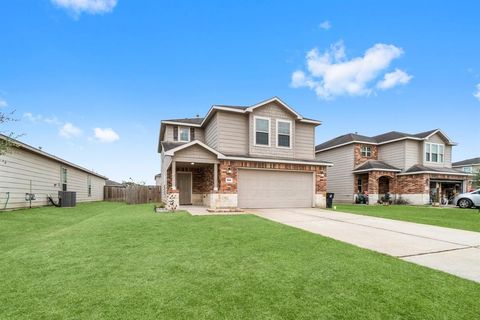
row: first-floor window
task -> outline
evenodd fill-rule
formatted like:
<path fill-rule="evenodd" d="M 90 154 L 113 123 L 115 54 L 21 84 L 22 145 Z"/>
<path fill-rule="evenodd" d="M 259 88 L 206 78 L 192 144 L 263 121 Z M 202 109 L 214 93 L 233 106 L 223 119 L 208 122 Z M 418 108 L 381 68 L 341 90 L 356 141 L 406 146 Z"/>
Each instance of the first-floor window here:
<path fill-rule="evenodd" d="M 269 139 L 270 123 L 270 119 L 266 118 L 255 118 L 255 145 L 270 146 Z"/>
<path fill-rule="evenodd" d="M 371 157 L 371 147 L 369 146 L 362 146 L 361 149 L 361 153 L 362 157 Z"/>
<path fill-rule="evenodd" d="M 362 180 L 360 177 L 357 181 L 357 189 L 358 193 L 362 193 Z"/>
<path fill-rule="evenodd" d="M 68 173 L 67 168 L 62 167 L 61 170 L 61 175 L 62 191 L 67 191 L 67 187 L 68 177 L 67 178 Z"/>
<path fill-rule="evenodd" d="M 87 189 L 88 197 L 91 197 L 92 193 L 91 177 L 92 176 L 87 176 Z"/>
<path fill-rule="evenodd" d="M 428 162 L 439 163 L 443 163 L 444 161 L 444 145 L 435 143 L 426 143 L 425 146 L 425 161 Z"/>

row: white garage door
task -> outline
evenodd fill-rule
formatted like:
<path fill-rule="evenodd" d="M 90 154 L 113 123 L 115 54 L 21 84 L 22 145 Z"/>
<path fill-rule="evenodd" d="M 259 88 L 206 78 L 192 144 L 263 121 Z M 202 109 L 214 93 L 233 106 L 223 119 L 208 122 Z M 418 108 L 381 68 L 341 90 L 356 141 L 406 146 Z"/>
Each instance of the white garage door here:
<path fill-rule="evenodd" d="M 282 171 L 260 170 L 238 169 L 238 206 L 241 208 L 273 208 L 312 207 L 313 201 L 313 173 L 309 172 L 296 172 Z"/>

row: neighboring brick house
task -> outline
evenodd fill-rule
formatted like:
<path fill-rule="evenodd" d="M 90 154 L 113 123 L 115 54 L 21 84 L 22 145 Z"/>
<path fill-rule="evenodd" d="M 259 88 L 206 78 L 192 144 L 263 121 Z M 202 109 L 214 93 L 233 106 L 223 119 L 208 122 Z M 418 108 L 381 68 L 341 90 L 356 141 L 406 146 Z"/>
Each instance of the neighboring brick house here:
<path fill-rule="evenodd" d="M 413 204 L 429 204 L 432 198 L 443 197 L 449 198 L 455 193 L 466 191 L 470 174 L 465 172 L 452 168 L 452 147 L 457 145 L 450 140 L 446 134 L 439 129 L 415 134 L 410 134 L 394 131 L 372 137 L 349 133 L 316 146 L 316 157 L 331 162 L 335 165 L 328 169 L 329 181 L 329 192 L 334 192 L 336 201 L 349 203 L 354 202 L 357 194 L 368 192 L 371 204 L 376 203 L 384 194 L 388 193 L 395 199 L 401 197 Z"/>
<path fill-rule="evenodd" d="M 472 177 L 479 172 L 480 172 L 480 157 L 475 157 L 477 158 L 473 158 L 460 161 L 452 163 L 452 167 L 463 172 L 472 174 Z M 470 180 L 470 184 L 469 189 L 473 188 L 473 180 L 474 179 Z"/>
<path fill-rule="evenodd" d="M 315 159 L 315 127 L 321 125 L 319 121 L 305 118 L 279 99 L 273 98 L 252 106 L 234 106 L 216 105 L 212 106 L 205 117 L 165 120 L 161 122 L 158 150 L 161 155 L 161 175 L 162 195 L 167 204 L 181 205 L 186 204 L 204 205 L 213 209 L 224 208 L 260 208 L 325 206 L 326 178 L 326 167 L 332 164 Z"/>

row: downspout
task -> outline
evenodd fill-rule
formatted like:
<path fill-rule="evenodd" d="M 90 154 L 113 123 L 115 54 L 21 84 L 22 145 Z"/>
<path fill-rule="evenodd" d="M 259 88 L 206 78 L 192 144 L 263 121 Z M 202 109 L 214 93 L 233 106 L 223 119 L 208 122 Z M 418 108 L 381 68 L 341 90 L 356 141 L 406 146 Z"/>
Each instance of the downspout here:
<path fill-rule="evenodd" d="M 7 196 L 7 197 L 6 201 L 2 210 L 5 210 L 8 204 L 10 196 L 10 192 L 6 192 Z"/>

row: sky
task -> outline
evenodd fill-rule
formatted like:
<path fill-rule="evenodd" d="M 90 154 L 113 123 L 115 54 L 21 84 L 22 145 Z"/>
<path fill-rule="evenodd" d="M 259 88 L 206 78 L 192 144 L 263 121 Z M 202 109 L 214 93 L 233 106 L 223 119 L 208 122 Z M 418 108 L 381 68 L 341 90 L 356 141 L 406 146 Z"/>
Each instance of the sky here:
<path fill-rule="evenodd" d="M 279 1 L 250 1 L 34 0 L 4 0 L 0 5 L 0 112 L 15 112 L 16 121 L 0 129 L 22 134 L 20 140 L 119 181 L 131 179 L 152 184 L 156 173 L 160 172 L 160 159 L 157 149 L 160 121 L 164 119 L 203 116 L 213 104 L 249 105 L 277 96 L 304 116 L 323 121 L 316 131 L 317 144 L 351 131 L 368 136 L 393 130 L 414 133 L 440 128 L 459 145 L 453 151 L 453 161 L 480 156 L 480 22 L 480 2 L 476 1 Z"/>

